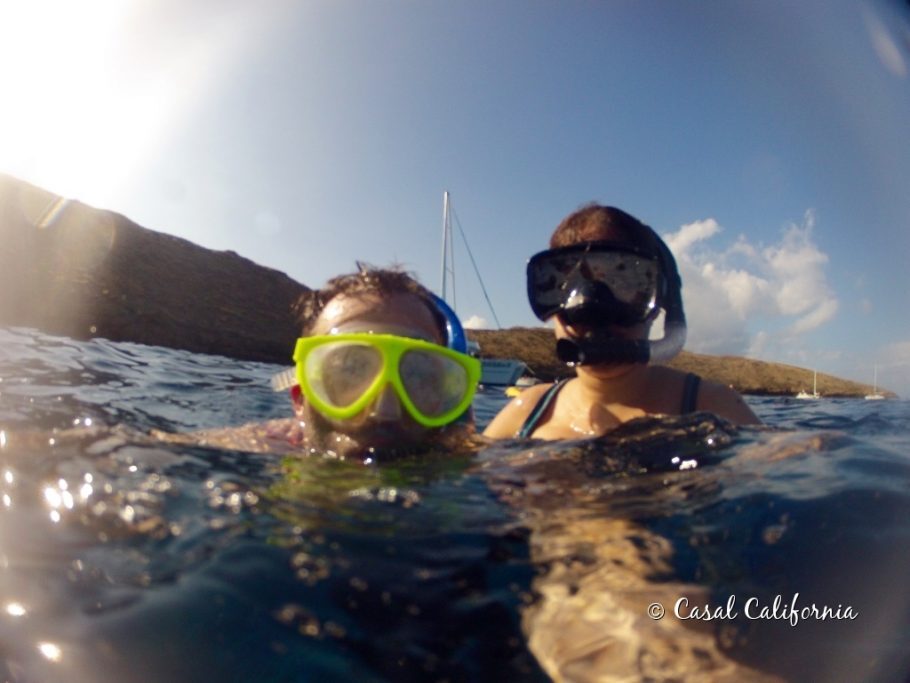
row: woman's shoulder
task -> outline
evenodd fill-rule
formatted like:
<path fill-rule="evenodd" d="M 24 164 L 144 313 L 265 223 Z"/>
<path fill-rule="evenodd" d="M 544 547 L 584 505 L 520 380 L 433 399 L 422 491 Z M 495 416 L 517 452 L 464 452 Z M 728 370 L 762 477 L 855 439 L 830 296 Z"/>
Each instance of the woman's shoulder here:
<path fill-rule="evenodd" d="M 702 377 L 694 373 L 665 366 L 649 366 L 656 384 L 669 389 L 668 396 L 675 397 L 683 391 L 688 377 L 693 376 L 697 378 L 693 388 L 694 394 L 694 410 L 713 413 L 737 424 L 761 424 L 760 420 L 746 403 L 742 396 L 732 387 L 722 383 Z M 672 398 L 671 403 L 677 399 Z"/>
<path fill-rule="evenodd" d="M 746 403 L 743 397 L 732 387 L 715 381 L 703 380 L 700 385 L 697 406 L 698 410 L 708 411 L 738 424 L 762 424 L 760 420 Z"/>
<path fill-rule="evenodd" d="M 697 390 L 695 397 L 695 410 L 710 412 L 737 424 L 761 424 L 761 420 L 757 417 L 739 393 L 731 386 L 712 380 L 695 375 L 698 379 Z M 687 376 L 696 374 L 665 367 L 661 368 L 669 377 L 671 372 L 677 382 L 684 383 Z"/>
<path fill-rule="evenodd" d="M 537 384 L 525 389 L 502 409 L 484 430 L 484 435 L 491 438 L 508 438 L 515 437 L 530 414 L 551 388 L 553 384 Z"/>

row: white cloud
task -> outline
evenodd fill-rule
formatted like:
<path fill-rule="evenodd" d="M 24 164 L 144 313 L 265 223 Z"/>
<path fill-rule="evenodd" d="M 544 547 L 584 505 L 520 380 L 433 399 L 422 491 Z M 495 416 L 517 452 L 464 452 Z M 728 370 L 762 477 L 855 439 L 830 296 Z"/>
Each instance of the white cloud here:
<path fill-rule="evenodd" d="M 778 285 L 774 289 L 778 311 L 785 316 L 801 316 L 793 323 L 792 332 L 797 334 L 811 330 L 830 320 L 836 312 L 838 304 L 831 293 L 825 277 L 824 268 L 828 261 L 827 255 L 821 252 L 811 239 L 811 233 L 814 226 L 814 215 L 809 211 L 802 226 L 791 225 L 785 232 L 781 243 L 764 249 L 762 253 L 771 273 L 772 280 Z"/>
<path fill-rule="evenodd" d="M 463 321 L 462 322 L 464 329 L 489 329 L 489 325 L 486 319 L 480 316 L 472 315 Z"/>
<path fill-rule="evenodd" d="M 683 226 L 679 232 L 668 237 L 668 245 L 672 239 L 671 249 L 675 252 L 685 252 L 691 247 L 698 242 L 706 240 L 723 230 L 714 219 L 706 219 L 708 220 L 694 222 Z"/>
<path fill-rule="evenodd" d="M 838 301 L 834 299 L 824 299 L 816 308 L 800 318 L 787 330 L 794 335 L 798 335 L 812 330 L 822 325 L 833 318 L 838 308 Z"/>
<path fill-rule="evenodd" d="M 794 338 L 819 327 L 833 318 L 838 309 L 838 302 L 827 280 L 825 270 L 829 257 L 813 242 L 814 215 L 810 210 L 801 225 L 788 225 L 777 243 L 767 246 L 753 245 L 742 235 L 726 249 L 715 249 L 710 243 L 724 230 L 713 218 L 684 225 L 665 239 L 676 259 L 683 282 L 683 296 L 689 327 L 688 349 L 701 352 L 758 355 L 765 350 L 792 344 Z"/>

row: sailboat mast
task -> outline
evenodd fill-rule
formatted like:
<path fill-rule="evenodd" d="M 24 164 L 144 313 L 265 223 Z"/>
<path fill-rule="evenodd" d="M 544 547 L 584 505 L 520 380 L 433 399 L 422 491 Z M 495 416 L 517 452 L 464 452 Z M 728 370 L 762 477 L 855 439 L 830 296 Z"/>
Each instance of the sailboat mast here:
<path fill-rule="evenodd" d="M 453 212 L 450 206 L 449 192 L 445 190 L 444 194 L 442 264 L 441 273 L 440 294 L 443 300 L 450 304 L 451 308 L 457 312 L 455 281 L 454 240 L 452 226 L 452 216 Z M 498 329 L 502 327 L 493 307 L 463 230 L 456 215 L 455 221 L 464 242 L 465 248 L 469 257 L 494 320 Z M 451 303 L 447 297 L 447 281 L 451 276 Z"/>
<path fill-rule="evenodd" d="M 440 296 L 444 301 L 448 301 L 447 294 L 447 285 L 449 274 L 451 273 L 453 296 L 455 287 L 454 276 L 454 255 L 452 252 L 452 243 L 450 219 L 449 200 L 449 192 L 444 190 L 443 217 L 442 254 Z"/>

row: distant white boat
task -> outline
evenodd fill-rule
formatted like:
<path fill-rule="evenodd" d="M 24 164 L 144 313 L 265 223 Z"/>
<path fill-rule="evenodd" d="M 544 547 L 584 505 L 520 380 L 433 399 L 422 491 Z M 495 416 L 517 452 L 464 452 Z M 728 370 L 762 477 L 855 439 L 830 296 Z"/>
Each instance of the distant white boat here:
<path fill-rule="evenodd" d="M 515 359 L 501 359 L 481 358 L 482 371 L 480 383 L 486 385 L 510 386 L 515 384 L 527 369 L 527 365 L 522 361 Z M 444 194 L 444 215 L 440 295 L 443 300 L 447 300 L 447 279 L 451 276 L 453 293 L 454 291 L 454 270 L 453 243 L 449 194 L 446 190 Z M 468 353 L 476 357 L 480 355 L 480 347 L 478 343 L 471 340 L 468 344 Z M 486 297 L 486 292 L 475 263 L 475 270 Z M 498 319 L 490 304 L 491 311 L 498 326 Z M 468 246 L 468 252 L 473 263 L 473 257 Z"/>
<path fill-rule="evenodd" d="M 796 394 L 795 398 L 800 399 L 812 399 L 812 400 L 821 398 L 821 397 L 817 390 L 817 371 L 813 371 L 813 392 L 811 393 L 805 391 L 801 391 Z"/>
<path fill-rule="evenodd" d="M 865 396 L 865 400 L 882 400 L 886 397 L 877 390 L 877 366 L 874 366 L 874 375 L 873 392 Z"/>

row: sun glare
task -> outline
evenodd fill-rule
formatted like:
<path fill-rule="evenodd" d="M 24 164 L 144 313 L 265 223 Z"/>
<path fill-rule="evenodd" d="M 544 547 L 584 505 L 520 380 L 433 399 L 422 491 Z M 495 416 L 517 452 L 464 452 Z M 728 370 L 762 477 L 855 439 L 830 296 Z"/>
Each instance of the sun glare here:
<path fill-rule="evenodd" d="M 0 12 L 0 80 L 3 84 L 4 106 L 0 118 L 0 147 L 2 170 L 39 183 L 62 184 L 81 190 L 104 181 L 103 158 L 112 122 L 109 55 L 116 38 L 116 29 L 129 5 L 116 0 L 70 3 L 63 1 L 38 0 L 4 3 Z M 78 185 L 68 180 L 77 169 L 81 178 Z"/>
<path fill-rule="evenodd" d="M 192 114 L 192 108 L 210 92 L 214 82 L 225 77 L 225 61 L 236 56 L 238 44 L 243 40 L 244 16 L 226 10 L 212 17 L 192 16 L 192 5 L 159 4 L 149 0 L 15 0 L 0 4 L 0 90 L 3 94 L 3 106 L 0 110 L 0 170 L 63 195 L 108 208 L 121 209 L 114 203 L 119 189 L 158 154 L 164 140 Z"/>

